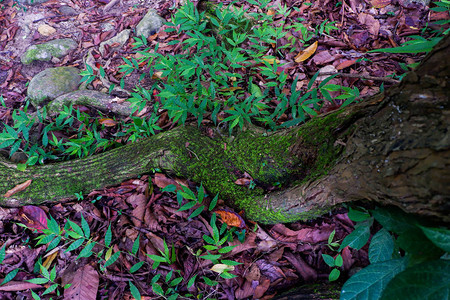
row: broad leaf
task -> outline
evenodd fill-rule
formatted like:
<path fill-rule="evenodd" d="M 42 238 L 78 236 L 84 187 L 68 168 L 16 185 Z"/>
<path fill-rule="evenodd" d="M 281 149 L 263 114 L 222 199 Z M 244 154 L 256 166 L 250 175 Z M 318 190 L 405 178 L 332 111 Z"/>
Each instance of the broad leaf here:
<path fill-rule="evenodd" d="M 383 228 L 374 235 L 370 243 L 368 255 L 369 255 L 369 259 L 372 264 L 375 263 L 390 260 L 392 256 L 394 248 L 394 242 L 391 236 L 388 231 Z"/>
<path fill-rule="evenodd" d="M 360 223 L 356 226 L 354 231 L 344 238 L 344 239 L 338 251 L 343 251 L 341 250 L 348 246 L 350 247 L 358 250 L 362 248 L 368 241 L 370 236 L 370 230 L 371 224 L 373 219 L 370 219 L 370 220 Z"/>
<path fill-rule="evenodd" d="M 388 208 L 390 209 L 376 207 L 376 209 L 371 211 L 372 215 L 386 230 L 391 231 L 395 233 L 400 234 L 408 231 L 418 229 L 415 225 L 416 221 L 412 216 L 408 215 L 399 209 L 397 208 Z"/>
<path fill-rule="evenodd" d="M 406 268 L 407 262 L 407 258 L 400 258 L 402 259 L 391 260 L 383 262 L 372 264 L 352 276 L 344 285 L 341 290 L 341 295 L 340 300 L 360 299 L 371 300 L 379 299 L 384 289 L 392 278 L 397 274 L 401 272 Z"/>
<path fill-rule="evenodd" d="M 85 300 L 95 300 L 97 296 L 97 292 L 99 283 L 99 277 L 97 271 L 90 265 L 85 265 L 76 271 L 72 279 L 69 283 L 70 287 L 64 290 L 64 299 Z"/>
<path fill-rule="evenodd" d="M 385 289 L 381 299 L 385 300 L 398 299 L 448 299 L 450 292 L 450 261 L 446 260 L 437 260 L 420 264 L 407 269 L 399 274 L 391 280 Z"/>
<path fill-rule="evenodd" d="M 438 228 L 434 228 L 424 227 L 420 226 L 423 232 L 429 240 L 430 240 L 438 247 L 445 251 L 450 253 L 450 230 L 446 229 Z"/>

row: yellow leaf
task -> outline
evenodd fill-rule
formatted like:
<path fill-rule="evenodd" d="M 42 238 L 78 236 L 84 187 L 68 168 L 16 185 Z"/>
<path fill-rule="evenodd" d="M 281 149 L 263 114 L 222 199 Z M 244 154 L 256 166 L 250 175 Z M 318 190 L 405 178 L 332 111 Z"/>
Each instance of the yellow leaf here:
<path fill-rule="evenodd" d="M 211 270 L 220 274 L 224 272 L 225 271 L 232 271 L 234 270 L 234 266 L 230 266 L 225 264 L 215 264 L 211 269 Z"/>
<path fill-rule="evenodd" d="M 317 48 L 318 44 L 318 42 L 317 41 L 302 51 L 294 58 L 295 60 L 295 62 L 299 63 L 304 61 L 310 57 L 314 54 Z"/>
<path fill-rule="evenodd" d="M 271 64 L 275 63 L 273 62 L 279 63 L 281 62 L 277 59 L 273 58 L 262 58 L 263 60 Z"/>

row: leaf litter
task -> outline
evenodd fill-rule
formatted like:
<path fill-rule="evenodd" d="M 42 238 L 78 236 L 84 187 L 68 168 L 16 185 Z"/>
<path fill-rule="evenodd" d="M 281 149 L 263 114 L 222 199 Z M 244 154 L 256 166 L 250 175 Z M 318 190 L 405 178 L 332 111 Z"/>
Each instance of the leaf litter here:
<path fill-rule="evenodd" d="M 127 282 L 132 281 L 146 300 L 157 296 L 152 288 L 151 278 L 157 274 L 168 276 L 170 269 L 176 270 L 186 279 L 180 286 L 180 292 L 196 294 L 200 291 L 219 299 L 269 299 L 291 287 L 313 282 L 326 282 L 330 269 L 322 259 L 322 254 L 334 255 L 327 246 L 327 239 L 332 231 L 336 231 L 335 240 L 341 240 L 353 230 L 354 224 L 348 219 L 346 210 L 342 208 L 313 221 L 269 226 L 254 224 L 219 200 L 216 211 L 219 222 L 230 228 L 238 228 L 245 238 L 242 242 L 236 238 L 224 245 L 235 246 L 224 258 L 242 263 L 230 271 L 236 278 L 232 280 L 218 279 L 215 272 L 225 270 L 207 260 L 199 260 L 195 253 L 206 245 L 203 235 L 211 236 L 215 229 L 210 225 L 211 213 L 206 211 L 194 218 L 188 218 L 197 205 L 186 211 L 179 211 L 180 203 L 174 194 L 162 191 L 169 185 L 175 185 L 179 191 L 183 186 L 196 190 L 194 183 L 184 179 L 172 178 L 160 173 L 126 181 L 118 186 L 92 192 L 82 200 L 46 206 L 42 205 L 0 209 L 0 248 L 5 248 L 5 256 L 0 267 L 0 274 L 7 274 L 19 268 L 14 280 L 0 286 L 1 299 L 31 298 L 31 290 L 42 296 L 43 287 L 25 280 L 38 277 L 40 264 L 45 265 L 48 272 L 54 269 L 61 284 L 72 284 L 64 292 L 64 299 L 76 294 L 88 299 L 133 299 Z M 330 0 L 306 1 L 287 0 L 270 2 L 276 6 L 299 7 L 285 16 L 278 14 L 275 8 L 265 12 L 275 17 L 273 26 L 294 25 L 294 20 L 300 17 L 305 28 L 319 28 L 324 21 L 333 22 L 339 30 L 316 32 L 311 45 L 304 47 L 301 43 L 278 61 L 267 59 L 268 63 L 285 63 L 278 71 L 286 73 L 290 79 L 299 78 L 297 89 L 305 88 L 312 77 L 319 69 L 331 73 L 341 72 L 331 83 L 360 89 L 361 97 L 379 92 L 379 79 L 399 76 L 405 72 L 404 65 L 418 63 L 424 55 L 377 53 L 365 53 L 373 49 L 395 47 L 407 41 L 408 35 L 419 35 L 428 22 L 449 19 L 448 13 L 432 11 L 427 7 L 414 2 L 382 0 L 362 1 L 351 0 L 339 2 Z M 150 5 L 135 1 L 49 1 L 40 5 L 26 7 L 27 11 L 10 0 L 2 2 L 3 8 L 0 18 L 0 91 L 4 104 L 0 106 L 0 129 L 12 122 L 12 109 L 24 106 L 27 82 L 43 68 L 69 65 L 83 68 L 85 55 L 91 50 L 97 68 L 103 67 L 110 81 L 117 84 L 122 77 L 118 67 L 123 63 L 121 57 L 139 58 L 132 50 L 133 39 L 129 39 L 123 47 L 107 46 L 102 54 L 98 49 L 100 43 L 114 36 L 123 29 L 135 27 Z M 47 221 L 51 216 L 62 229 L 70 220 L 82 228 L 84 219 L 90 230 L 92 240 L 102 244 L 109 243 L 113 253 L 119 253 L 117 260 L 103 271 L 94 256 L 77 259 L 80 250 L 66 252 L 64 247 L 48 251 L 49 244 L 36 245 L 35 238 L 50 226 Z M 62 59 L 25 68 L 19 61 L 19 55 L 25 45 L 19 43 L 22 21 L 33 14 L 41 17 L 31 21 L 37 28 L 26 43 L 36 44 L 61 37 L 77 37 L 79 48 Z M 358 251 L 347 247 L 341 253 L 344 261 L 340 285 L 354 271 L 368 264 L 367 246 Z M 180 53 L 181 47 L 168 42 L 189 38 L 166 33 L 163 29 L 149 38 L 148 42 L 153 46 L 159 43 L 159 52 L 163 54 Z M 151 266 L 155 262 L 147 255 L 160 255 L 167 245 L 174 250 L 176 258 L 171 264 L 154 270 Z M 136 84 L 149 87 L 151 80 L 164 80 L 159 73 L 152 79 L 138 80 L 141 74 L 132 73 L 128 78 L 126 89 L 132 90 Z M 172 2 L 158 1 L 151 5 L 163 18 L 170 19 Z M 196 275 L 219 281 L 216 288 L 199 281 L 194 287 L 187 287 L 187 280 Z M 106 127 L 105 135 L 113 135 L 116 122 L 114 118 L 103 116 L 100 120 Z M 272 47 L 280 47 L 286 44 L 288 35 L 306 40 L 301 32 L 291 29 L 286 37 L 277 41 Z M 85 7 L 77 16 L 60 14 L 62 4 L 74 8 Z M 162 111 L 159 127 L 170 130 L 174 125 Z M 251 11 L 261 12 L 261 8 L 244 2 L 235 4 Z M 252 178 L 244 175 L 236 184 L 250 185 Z M 141 262 L 145 262 L 135 273 L 126 271 Z M 112 23 L 112 29 L 103 30 L 99 24 Z M 101 90 L 103 83 L 98 80 L 92 83 L 96 89 Z M 258 87 L 264 91 L 265 80 L 259 77 Z M 154 110 L 143 108 L 139 117 L 149 114 Z M 325 111 L 339 108 L 340 103 L 332 103 Z M 58 138 L 68 138 L 69 134 L 60 132 Z M 80 106 L 85 111 L 92 112 L 92 108 Z M 214 197 L 209 196 L 205 200 L 208 204 Z M 26 187 L 18 186 L 12 193 Z M 18 225 L 24 223 L 30 230 Z M 386 80 L 386 86 L 394 83 Z M 93 251 L 102 251 L 94 246 Z"/>

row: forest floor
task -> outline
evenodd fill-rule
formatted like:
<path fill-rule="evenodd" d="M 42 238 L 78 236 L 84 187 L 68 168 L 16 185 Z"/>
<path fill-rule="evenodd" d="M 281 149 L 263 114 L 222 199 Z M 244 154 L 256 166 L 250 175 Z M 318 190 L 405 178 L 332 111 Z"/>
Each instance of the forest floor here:
<path fill-rule="evenodd" d="M 0 299 L 31 299 L 31 290 L 43 299 L 69 297 L 63 287 L 68 283 L 79 286 L 79 291 L 100 299 L 132 299 L 137 289 L 144 299 L 156 299 L 160 287 L 167 293 L 191 294 L 200 299 L 270 299 L 291 288 L 307 284 L 327 284 L 331 268 L 323 261 L 322 254 L 337 255 L 329 246 L 328 236 L 335 231 L 334 241 L 340 241 L 354 230 L 354 224 L 343 207 L 312 221 L 272 225 L 260 225 L 245 219 L 245 212 L 235 212 L 219 199 L 215 211 L 222 226 L 221 237 L 228 233 L 235 238 L 227 246 L 238 245 L 223 256 L 226 260 L 242 263 L 229 272 L 236 278 L 223 279 L 210 260 L 199 258 L 208 248 L 204 235 L 212 237 L 218 229 L 210 221 L 212 212 L 205 211 L 194 218 L 188 218 L 198 206 L 181 211 L 176 194 L 162 190 L 173 183 L 180 190 L 184 185 L 201 194 L 200 184 L 156 173 L 125 181 L 121 185 L 91 192 L 72 202 L 17 208 L 0 208 L 0 246 L 6 250 L 0 269 L 0 279 L 9 273 L 16 272 L 13 279 L 0 287 Z M 158 1 L 122 0 L 108 6 L 109 0 L 52 0 L 31 6 L 7 0 L 1 2 L 0 29 L 0 122 L 12 125 L 12 111 L 25 107 L 28 82 L 41 70 L 59 66 L 74 66 L 84 71 L 87 53 L 92 53 L 98 66 L 103 66 L 110 81 L 118 85 L 123 75 L 119 70 L 124 58 L 138 58 L 131 37 L 123 47 L 109 48 L 102 54 L 98 49 L 101 42 L 111 38 L 124 29 L 133 29 L 150 7 L 168 21 L 181 1 Z M 379 92 L 381 84 L 388 87 L 401 78 L 410 65 L 420 61 L 424 55 L 377 53 L 367 53 L 368 50 L 398 46 L 406 41 L 408 36 L 419 35 L 430 22 L 448 18 L 448 14 L 437 13 L 422 4 L 405 0 L 339 1 L 326 0 L 314 1 L 281 0 L 269 2 L 276 7 L 285 5 L 292 11 L 287 16 L 277 15 L 276 9 L 262 9 L 245 1 L 234 5 L 274 15 L 274 27 L 282 22 L 292 26 L 299 17 L 309 32 L 308 41 L 318 41 L 318 48 L 301 63 L 294 62 L 301 49 L 286 52 L 282 59 L 283 71 L 291 78 L 298 77 L 297 88 L 306 87 L 316 71 L 345 73 L 334 78 L 331 83 L 359 89 L 360 98 Z M 60 59 L 23 65 L 20 59 L 28 46 L 68 36 L 78 42 L 78 48 Z M 359 251 L 347 247 L 341 252 L 343 263 L 335 288 L 337 292 L 351 274 L 368 264 L 368 244 Z M 57 224 L 69 232 L 71 220 L 82 228 L 72 239 L 62 238 L 50 252 L 48 243 L 37 244 L 36 239 L 43 231 Z M 164 31 L 165 27 L 147 39 L 152 46 L 159 42 L 159 51 L 167 55 L 182 49 L 169 43 L 175 36 Z M 133 73 L 127 79 L 125 88 L 131 92 L 135 85 L 150 86 L 153 79 L 138 80 L 140 74 Z M 155 255 L 161 256 L 165 249 L 174 254 L 173 260 L 153 269 Z M 90 248 L 85 242 L 81 248 L 66 251 L 68 246 L 81 237 L 94 247 L 80 256 L 80 250 Z M 30 283 L 24 280 L 45 276 L 43 269 L 56 273 L 46 284 Z M 275 48 L 285 44 L 289 35 L 307 39 L 292 28 L 288 36 L 278 41 Z M 171 128 L 174 124 L 161 112 L 159 127 Z M 330 103 L 321 108 L 321 113 L 336 109 L 343 103 Z M 42 34 L 43 25 L 51 26 L 56 31 L 49 35 Z M 92 82 L 92 89 L 102 90 L 102 82 L 98 78 Z M 330 22 L 338 29 L 328 32 L 321 25 Z M 104 268 L 105 261 L 116 254 L 114 263 Z M 152 114 L 149 108 L 138 113 L 142 117 Z M 112 128 L 105 128 L 104 136 L 113 136 Z M 70 6 L 70 13 L 61 13 L 61 6 Z M 206 195 L 205 204 L 212 202 L 215 195 Z M 249 185 L 249 180 L 243 177 L 237 184 Z M 262 90 L 266 82 L 261 79 L 258 84 Z M 172 280 L 182 277 L 182 281 L 175 284 Z M 53 292 L 47 289 L 57 283 Z M 192 285 L 188 282 L 193 278 L 197 281 Z"/>

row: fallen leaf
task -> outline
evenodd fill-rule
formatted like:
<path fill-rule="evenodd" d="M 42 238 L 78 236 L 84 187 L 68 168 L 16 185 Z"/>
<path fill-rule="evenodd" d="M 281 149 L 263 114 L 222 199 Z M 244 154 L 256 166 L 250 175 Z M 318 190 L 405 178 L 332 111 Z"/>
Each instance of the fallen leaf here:
<path fill-rule="evenodd" d="M 42 286 L 37 284 L 27 282 L 17 281 L 11 281 L 9 282 L 8 282 L 4 285 L 0 286 L 0 291 L 19 291 L 31 289 L 36 288 L 42 288 Z"/>
<path fill-rule="evenodd" d="M 232 271 L 234 270 L 234 266 L 230 266 L 225 264 L 215 264 L 210 270 L 214 271 L 215 272 L 220 274 L 226 271 Z"/>
<path fill-rule="evenodd" d="M 68 282 L 70 284 L 70 287 L 64 290 L 64 299 L 83 300 L 95 300 L 97 297 L 97 293 L 99 282 L 99 277 L 97 271 L 90 265 L 85 265 L 76 271 L 72 281 Z"/>
<path fill-rule="evenodd" d="M 236 213 L 232 211 L 223 209 L 220 209 L 215 211 L 227 225 L 235 227 L 244 228 L 246 227 L 245 222 L 241 216 Z"/>
<path fill-rule="evenodd" d="M 351 60 L 346 60 L 340 63 L 336 68 L 336 70 L 341 70 L 346 68 L 356 63 L 357 60 L 355 59 Z"/>
<path fill-rule="evenodd" d="M 49 36 L 55 33 L 56 31 L 56 29 L 46 24 L 45 24 L 38 26 L 38 31 L 41 35 L 45 36 Z"/>
<path fill-rule="evenodd" d="M 118 124 L 117 123 L 117 122 L 112 119 L 108 118 L 103 118 L 99 120 L 99 122 L 100 124 L 105 126 L 108 127 L 113 127 Z"/>
<path fill-rule="evenodd" d="M 41 233 L 43 229 L 47 229 L 47 216 L 44 210 L 39 207 L 35 206 L 24 206 L 19 209 L 19 216 L 22 220 L 22 223 L 27 226 L 27 227 L 36 229 Z"/>
<path fill-rule="evenodd" d="M 374 8 L 381 8 L 385 7 L 390 4 L 391 4 L 391 0 L 371 0 L 370 2 Z"/>
<path fill-rule="evenodd" d="M 249 186 L 252 181 L 252 179 L 250 178 L 240 178 L 238 179 L 234 182 L 234 183 L 238 185 L 245 186 Z"/>
<path fill-rule="evenodd" d="M 231 87 L 227 88 L 224 88 L 219 90 L 219 91 L 224 92 L 231 91 L 242 90 L 242 87 Z"/>
<path fill-rule="evenodd" d="M 25 190 L 30 184 L 31 184 L 32 180 L 28 180 L 24 182 L 15 186 L 15 187 L 10 190 L 9 190 L 2 196 L 6 198 L 9 197 L 10 197 L 18 192 Z"/>
<path fill-rule="evenodd" d="M 317 41 L 302 51 L 294 58 L 295 62 L 299 63 L 304 61 L 310 57 L 314 54 L 317 48 L 318 44 L 318 42 Z"/>

